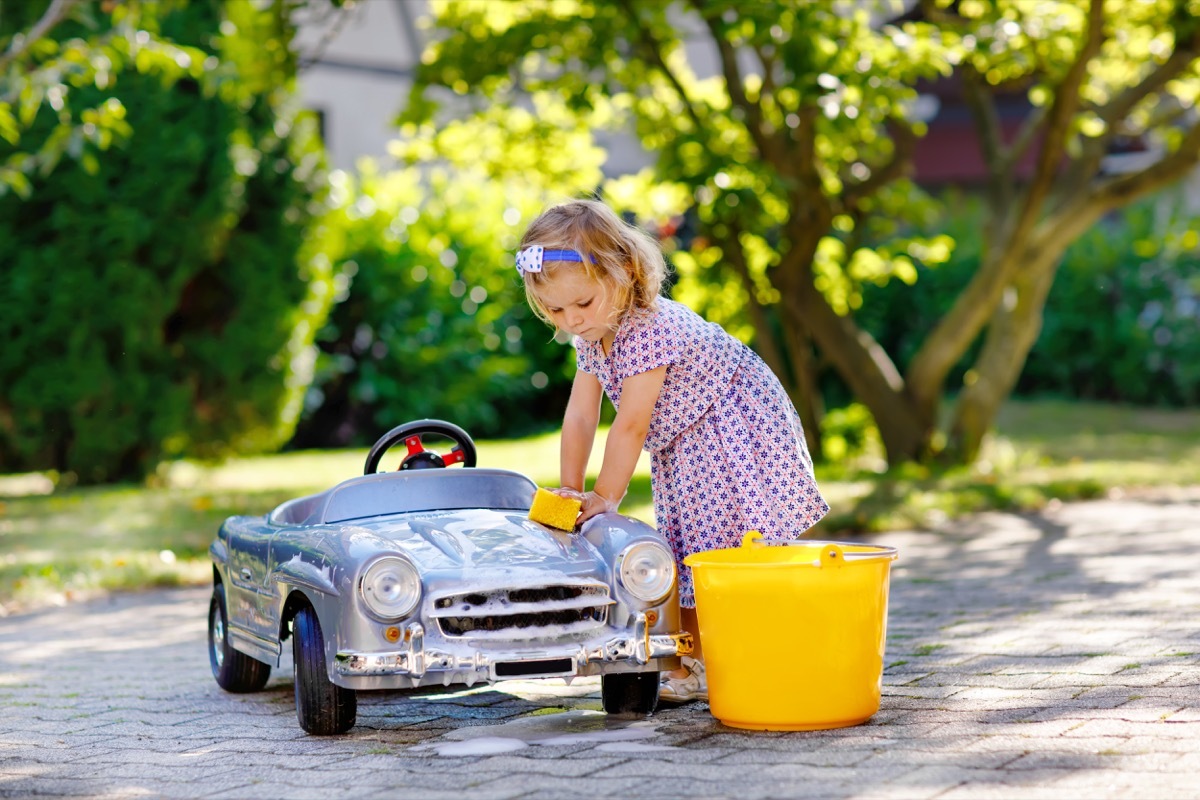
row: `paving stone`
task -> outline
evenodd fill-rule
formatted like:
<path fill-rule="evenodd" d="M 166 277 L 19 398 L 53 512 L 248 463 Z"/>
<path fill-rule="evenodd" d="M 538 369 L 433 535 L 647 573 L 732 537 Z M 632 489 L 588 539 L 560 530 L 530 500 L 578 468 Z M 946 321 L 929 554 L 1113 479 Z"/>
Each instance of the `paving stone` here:
<path fill-rule="evenodd" d="M 213 683 L 205 648 L 208 588 L 191 588 L 122 595 L 0 619 L 0 797 L 323 798 L 346 795 L 465 800 L 534 800 L 584 794 L 637 796 L 639 800 L 796 798 L 880 800 L 1196 797 L 1194 778 L 1200 767 L 1200 556 L 1192 545 L 1200 509 L 1200 487 L 1176 491 L 1169 502 L 1125 499 L 1066 504 L 1040 515 L 983 514 L 934 531 L 899 531 L 871 539 L 901 548 L 893 573 L 880 709 L 865 725 L 822 732 L 743 731 L 720 724 L 704 702 L 663 708 L 650 718 L 653 735 L 640 741 L 534 745 L 506 754 L 460 758 L 440 755 L 431 746 L 497 730 L 529 716 L 599 709 L 599 680 L 511 681 L 503 684 L 360 694 L 358 725 L 341 737 L 307 737 L 296 724 L 290 654 L 285 654 L 264 691 L 248 695 L 226 694 Z"/>

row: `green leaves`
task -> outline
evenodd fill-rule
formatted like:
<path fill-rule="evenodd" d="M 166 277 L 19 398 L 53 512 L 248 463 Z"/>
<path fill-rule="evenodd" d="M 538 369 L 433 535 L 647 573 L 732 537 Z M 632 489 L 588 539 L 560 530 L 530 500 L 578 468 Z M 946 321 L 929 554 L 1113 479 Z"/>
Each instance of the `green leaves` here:
<path fill-rule="evenodd" d="M 177 44 L 159 36 L 159 16 L 174 3 L 144 0 L 113 4 L 110 12 L 97 12 L 98 6 L 89 2 L 68 5 L 70 16 L 43 19 L 48 25 L 28 20 L 28 29 L 12 30 L 7 16 L 0 28 L 0 135 L 12 148 L 0 172 L 0 196 L 11 190 L 26 198 L 31 190 L 28 178 L 35 173 L 45 177 L 65 158 L 79 162 L 92 175 L 98 168 L 97 152 L 103 152 L 115 142 L 127 140 L 131 133 L 119 101 L 111 97 L 92 106 L 80 101 L 78 94 L 87 89 L 112 92 L 117 75 L 127 70 L 156 77 L 167 87 L 182 79 L 205 80 L 214 61 L 200 48 Z M 56 122 L 50 127 L 34 125 L 43 116 Z"/>
<path fill-rule="evenodd" d="M 564 401 L 573 351 L 529 311 L 513 259 L 521 231 L 550 198 L 549 192 L 517 176 L 490 176 L 496 165 L 425 170 L 414 168 L 380 173 L 372 162 L 363 162 L 359 180 L 339 171 L 333 175 L 335 209 L 324 221 L 323 238 L 338 249 L 346 280 L 329 321 L 318 335 L 321 351 L 312 397 L 316 399 L 297 436 L 303 447 L 369 443 L 381 431 L 407 419 L 438 417 L 450 418 L 476 435 L 508 435 L 543 424 L 553 396 Z"/>
<path fill-rule="evenodd" d="M 779 246 L 779 235 L 799 204 L 839 204 L 848 187 L 860 184 L 885 167 L 894 152 L 887 128 L 890 120 L 906 118 L 915 93 L 910 85 L 918 78 L 948 74 L 951 54 L 926 24 L 906 23 L 902 28 L 880 27 L 865 14 L 819 4 L 710 2 L 705 4 L 558 2 L 503 3 L 433 3 L 435 44 L 426 52 L 406 120 L 441 120 L 438 86 L 483 100 L 485 110 L 470 115 L 480 123 L 513 124 L 516 114 L 494 110 L 522 106 L 522 92 L 554 97 L 593 129 L 635 130 L 644 148 L 655 156 L 658 180 L 691 186 L 701 225 L 721 239 L 727 230 L 756 231 L 770 250 Z M 685 35 L 720 55 L 720 62 L 696 58 L 699 47 L 684 47 Z M 516 149 L 509 153 L 532 172 L 544 162 Z"/>
<path fill-rule="evenodd" d="M 77 85 L 65 77 L 60 115 L 52 86 L 16 145 L 0 144 L 5 181 L 24 195 L 0 194 L 0 338 L 0 462 L 6 471 L 56 469 L 86 483 L 143 478 L 165 457 L 218 457 L 231 452 L 279 448 L 293 432 L 315 360 L 313 339 L 335 295 L 333 259 L 309 230 L 324 200 L 317 169 L 322 157 L 312 124 L 281 111 L 287 86 L 252 80 L 240 85 L 240 76 L 270 74 L 283 68 L 265 39 L 285 42 L 291 33 L 268 11 L 241 1 L 228 4 L 258 38 L 241 46 L 228 43 L 240 29 L 223 27 L 220 4 L 117 4 L 104 29 L 75 20 L 54 31 L 64 42 L 55 54 L 69 53 L 84 33 L 117 32 L 138 10 L 141 23 L 130 36 L 109 37 L 104 54 L 92 48 L 90 65 L 110 75 Z M 149 72 L 139 71 L 133 53 L 149 53 Z"/>

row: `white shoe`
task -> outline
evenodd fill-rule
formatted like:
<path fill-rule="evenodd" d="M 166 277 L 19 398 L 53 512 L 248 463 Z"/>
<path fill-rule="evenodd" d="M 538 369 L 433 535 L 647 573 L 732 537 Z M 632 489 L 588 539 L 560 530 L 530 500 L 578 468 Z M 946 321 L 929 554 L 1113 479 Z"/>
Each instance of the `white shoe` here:
<path fill-rule="evenodd" d="M 659 688 L 659 696 L 661 700 L 680 703 L 689 702 L 695 700 L 708 700 L 707 684 L 704 663 L 688 657 L 684 657 L 682 661 L 683 666 L 688 670 L 688 676 L 679 678 L 671 678 L 668 673 L 664 673 Z"/>

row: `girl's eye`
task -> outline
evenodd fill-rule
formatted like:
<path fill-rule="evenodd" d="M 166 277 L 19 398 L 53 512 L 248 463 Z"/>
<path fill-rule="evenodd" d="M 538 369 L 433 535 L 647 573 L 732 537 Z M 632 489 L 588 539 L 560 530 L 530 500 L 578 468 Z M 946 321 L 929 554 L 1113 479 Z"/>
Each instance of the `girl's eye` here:
<path fill-rule="evenodd" d="M 590 306 L 593 301 L 590 299 L 586 301 L 579 303 L 578 304 L 580 308 L 586 308 Z"/>

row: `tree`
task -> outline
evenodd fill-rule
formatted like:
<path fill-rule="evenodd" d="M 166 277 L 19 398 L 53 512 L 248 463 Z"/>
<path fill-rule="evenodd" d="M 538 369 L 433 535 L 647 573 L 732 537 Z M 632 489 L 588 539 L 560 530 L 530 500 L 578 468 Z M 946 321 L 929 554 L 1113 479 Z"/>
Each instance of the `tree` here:
<path fill-rule="evenodd" d="M 186 8 L 189 0 L 44 0 L 31 3 L 0 5 L 0 138 L 13 148 L 0 166 L 0 196 L 11 190 L 28 197 L 31 176 L 47 177 L 64 157 L 78 162 L 92 175 L 98 170 L 98 156 L 115 143 L 125 142 L 132 134 L 123 103 L 113 91 L 121 73 L 153 75 L 167 88 L 186 77 L 216 88 L 218 59 L 208 50 L 162 36 L 162 18 Z M 253 10 L 289 30 L 298 14 L 328 13 L 342 7 L 345 0 L 272 0 Z M 295 75 L 298 60 L 287 42 L 259 42 L 276 51 L 261 63 L 276 60 L 287 75 Z M 31 136 L 36 119 L 52 110 L 55 124 L 40 126 L 40 135 Z M 78 94 L 98 89 L 101 102 L 79 105 Z M 235 37 L 228 37 L 226 44 L 238 45 Z M 244 70 L 250 60 L 240 58 Z"/>
<path fill-rule="evenodd" d="M 0 159 L 21 175 L 0 201 L 0 340 L 0 471 L 54 469 L 90 483 L 143 477 L 163 458 L 273 449 L 287 441 L 296 423 L 315 355 L 312 342 L 334 295 L 334 268 L 313 235 L 321 205 L 323 155 L 314 128 L 287 108 L 295 65 L 289 46 L 291 23 L 272 8 L 234 0 L 227 3 L 73 5 L 83 16 L 69 17 L 21 51 L 31 59 L 15 82 L 18 96 L 42 80 L 39 69 L 70 73 L 68 66 L 46 67 L 60 53 L 86 53 L 92 67 L 129 43 L 189 56 L 201 70 L 178 75 L 137 68 L 135 55 L 103 80 L 96 74 L 55 94 L 51 87 L 22 123 L 19 140 L 0 142 Z M 87 110 L 103 107 L 119 109 L 124 128 L 102 150 L 74 138 L 78 120 L 87 128 Z M 112 30 L 125 30 L 129 9 L 141 10 L 140 25 L 153 21 L 153 34 L 144 27 L 114 38 Z M 64 147 L 65 159 L 53 156 L 61 130 L 81 148 Z"/>
<path fill-rule="evenodd" d="M 108 91 L 123 71 L 157 75 L 169 84 L 187 76 L 197 80 L 205 76 L 205 51 L 173 42 L 159 36 L 160 15 L 178 3 L 143 0 L 98 3 L 87 0 L 51 0 L 47 3 L 0 6 L 0 136 L 11 148 L 0 167 L 0 197 L 11 189 L 26 197 L 31 193 L 30 177 L 47 177 L 64 157 L 79 161 L 91 175 L 98 171 L 98 154 L 131 135 L 123 103 Z M 77 93 L 90 88 L 101 91 L 97 102 L 78 108 Z M 54 124 L 43 124 L 33 133 L 39 115 L 48 116 L 53 113 Z"/>
<path fill-rule="evenodd" d="M 1098 0 L 1047 4 L 1053 13 L 1034 14 L 1017 2 L 977 4 L 951 14 L 947 2 L 926 2 L 923 8 L 961 48 L 961 72 L 988 172 L 987 197 L 990 210 L 985 253 L 979 270 L 946 316 L 933 329 L 907 371 L 914 405 L 927 416 L 938 408 L 936 396 L 947 373 L 981 331 L 983 344 L 958 399 L 950 434 L 953 445 L 966 458 L 974 457 L 999 407 L 1013 387 L 1041 329 L 1043 309 L 1058 266 L 1067 247 L 1107 214 L 1180 180 L 1200 161 L 1200 125 L 1193 108 L 1200 85 L 1200 4 L 1192 0 L 1156 0 L 1139 4 Z M 1012 86 L 1026 86 L 1032 109 L 1012 141 L 1004 141 L 996 108 L 996 93 Z M 1122 140 L 1143 141 L 1151 146 L 1148 161 L 1129 173 L 1108 174 L 1104 159 Z M 1028 151 L 1035 165 L 1029 178 L 1020 180 L 1017 165 Z"/>
<path fill-rule="evenodd" d="M 916 17 L 884 24 L 884 12 L 899 10 L 896 3 L 691 1 L 687 2 L 434 2 L 435 28 L 410 105 L 410 118 L 428 118 L 447 89 L 467 99 L 452 103 L 460 116 L 486 103 L 518 103 L 528 93 L 554 93 L 576 112 L 634 128 L 644 148 L 657 155 L 656 178 L 690 187 L 701 244 L 673 257 L 681 273 L 679 291 L 701 295 L 701 287 L 735 288 L 759 351 L 790 388 L 812 439 L 819 419 L 813 346 L 872 413 L 891 463 L 937 457 L 972 461 L 1038 334 L 1045 298 L 1064 249 L 1104 215 L 1181 178 L 1200 156 L 1200 132 L 1195 123 L 1197 29 L 1195 0 L 1154 0 L 1133 4 L 1111 0 L 980 1 L 924 0 Z M 905 223 L 929 214 L 929 202 L 908 178 L 916 139 L 923 131 L 916 87 L 924 80 L 956 74 L 968 88 L 989 173 L 990 215 L 983 258 L 967 286 L 907 364 L 897 364 L 855 319 L 864 282 L 915 281 L 915 262 L 933 266 L 947 257 L 952 240 L 908 235 Z M 1153 143 L 1153 160 L 1132 174 L 1106 175 L 1104 155 L 1122 137 Z M 937 430 L 948 374 L 981 335 L 985 338 L 957 401 L 948 435 Z M 1004 140 L 995 111 L 996 95 L 1025 90 L 1032 108 L 1016 139 Z M 1027 152 L 1036 166 L 1027 178 L 1016 169 Z M 704 53 L 715 59 L 717 74 L 703 75 Z"/>

